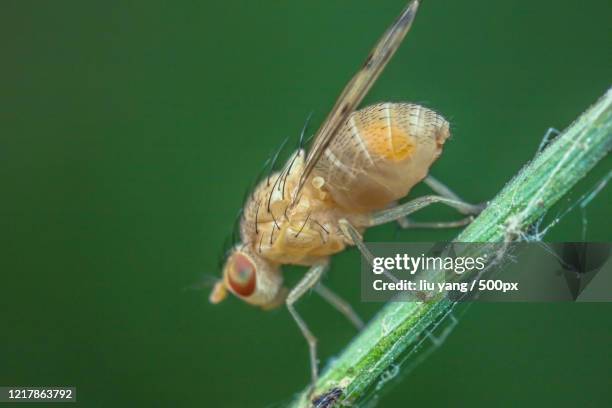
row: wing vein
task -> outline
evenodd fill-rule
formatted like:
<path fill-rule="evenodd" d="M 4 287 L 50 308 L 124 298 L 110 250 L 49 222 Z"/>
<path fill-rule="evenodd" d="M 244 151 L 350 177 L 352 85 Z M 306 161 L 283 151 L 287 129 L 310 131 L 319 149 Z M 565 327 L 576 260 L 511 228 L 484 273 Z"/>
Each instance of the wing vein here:
<path fill-rule="evenodd" d="M 338 132 L 347 121 L 351 114 L 363 99 L 397 49 L 409 30 L 415 17 L 419 4 L 419 0 L 413 0 L 405 8 L 397 19 L 384 34 L 372 50 L 362 67 L 349 82 L 343 90 L 334 106 L 315 135 L 314 141 L 308 155 L 296 190 L 293 199 L 293 205 L 298 201 L 302 189 L 317 163 L 333 139 L 337 136 Z"/>

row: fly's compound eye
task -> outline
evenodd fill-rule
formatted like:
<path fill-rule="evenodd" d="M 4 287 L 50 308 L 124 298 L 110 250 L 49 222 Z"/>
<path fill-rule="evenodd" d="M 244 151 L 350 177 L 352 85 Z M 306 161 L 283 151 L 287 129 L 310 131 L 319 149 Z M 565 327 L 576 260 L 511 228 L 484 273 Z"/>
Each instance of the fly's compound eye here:
<path fill-rule="evenodd" d="M 231 258 L 228 270 L 228 281 L 230 286 L 235 293 L 241 296 L 246 297 L 250 296 L 255 291 L 256 283 L 256 270 L 255 266 L 248 257 L 239 253 L 235 253 Z"/>

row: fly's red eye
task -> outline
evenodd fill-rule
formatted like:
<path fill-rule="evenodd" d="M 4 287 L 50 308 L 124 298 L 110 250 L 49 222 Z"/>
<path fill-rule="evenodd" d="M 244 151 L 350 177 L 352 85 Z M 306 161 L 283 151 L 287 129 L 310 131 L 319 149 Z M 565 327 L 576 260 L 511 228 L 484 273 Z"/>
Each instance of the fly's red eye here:
<path fill-rule="evenodd" d="M 241 296 L 250 296 L 255 291 L 256 281 L 256 274 L 255 267 L 249 258 L 239 253 L 235 253 L 231 258 L 228 273 L 228 280 L 230 285 L 234 292 Z"/>

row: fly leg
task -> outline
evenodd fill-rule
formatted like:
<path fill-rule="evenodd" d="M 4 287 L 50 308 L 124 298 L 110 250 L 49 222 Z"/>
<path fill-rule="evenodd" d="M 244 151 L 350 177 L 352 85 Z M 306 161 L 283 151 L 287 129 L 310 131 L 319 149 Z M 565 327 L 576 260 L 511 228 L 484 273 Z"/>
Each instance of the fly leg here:
<path fill-rule="evenodd" d="M 311 370 L 311 378 L 313 390 L 318 377 L 318 372 L 317 347 L 316 349 L 317 340 L 314 336 L 305 322 L 295 309 L 294 304 L 311 288 L 315 287 L 328 267 L 328 262 L 327 261 L 313 265 L 300 281 L 289 293 L 286 299 L 286 304 L 289 311 L 296 322 L 307 342 L 309 347 Z"/>
<path fill-rule="evenodd" d="M 363 328 L 364 324 L 360 317 L 357 314 L 349 303 L 334 292 L 325 286 L 320 282 L 319 285 L 315 287 L 315 291 L 323 298 L 334 307 L 348 319 L 359 330 Z"/>
<path fill-rule="evenodd" d="M 370 251 L 365 244 L 361 235 L 357 229 L 346 219 L 343 218 L 339 220 L 339 225 L 340 229 L 344 236 L 350 240 L 353 244 L 357 246 L 363 257 L 367 260 L 370 265 L 372 265 L 374 257 Z M 397 283 L 398 279 L 387 271 L 386 270 L 382 273 L 392 281 Z"/>
<path fill-rule="evenodd" d="M 473 216 L 469 216 L 456 221 L 440 222 L 417 222 L 410 219 L 404 216 L 396 220 L 400 227 L 404 229 L 417 228 L 431 228 L 435 229 L 450 228 L 454 228 L 463 226 L 467 225 L 472 222 L 474 218 Z"/>
<path fill-rule="evenodd" d="M 430 175 L 429 175 L 422 181 L 437 194 L 443 197 L 451 199 L 457 201 L 464 201 L 446 185 Z M 457 210 L 461 213 L 466 214 L 473 214 L 470 212 L 465 212 L 461 210 Z"/>
<path fill-rule="evenodd" d="M 357 246 L 363 257 L 367 260 L 369 264 L 373 263 L 374 256 L 373 255 L 366 246 L 361 235 L 357 229 L 346 219 L 341 218 L 338 223 L 340 229 L 344 236 L 350 240 L 353 244 Z"/>
<path fill-rule="evenodd" d="M 482 209 L 482 205 L 475 205 L 467 203 L 461 200 L 435 195 L 429 195 L 420 197 L 403 204 L 398 205 L 392 208 L 375 212 L 370 215 L 370 219 L 365 226 L 370 227 L 379 225 L 394 221 L 400 222 L 400 226 L 404 221 L 398 221 L 406 216 L 415 212 L 434 203 L 442 203 L 451 207 L 464 214 L 478 214 Z M 440 225 L 448 226 L 448 223 L 432 223 Z M 464 219 L 458 222 L 466 222 Z"/>
<path fill-rule="evenodd" d="M 455 207 L 461 214 L 470 214 L 469 216 L 456 221 L 444 222 L 416 222 L 404 216 L 397 219 L 398 224 L 404 229 L 413 228 L 453 228 L 468 225 L 473 219 L 473 215 L 479 213 L 484 207 L 484 205 L 473 205 L 469 204 L 469 207 Z M 465 202 L 447 186 L 429 174 L 423 181 L 436 193 L 440 196 L 457 202 Z"/>

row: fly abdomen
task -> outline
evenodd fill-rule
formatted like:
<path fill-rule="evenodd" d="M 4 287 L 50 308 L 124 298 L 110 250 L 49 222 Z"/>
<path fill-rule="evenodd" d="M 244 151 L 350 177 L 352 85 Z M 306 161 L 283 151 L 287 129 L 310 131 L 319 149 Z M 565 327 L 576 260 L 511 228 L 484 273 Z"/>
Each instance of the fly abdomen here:
<path fill-rule="evenodd" d="M 365 212 L 382 208 L 405 196 L 413 186 L 426 176 L 431 165 L 440 154 L 444 143 L 449 135 L 449 124 L 444 118 L 432 110 L 415 104 L 401 103 L 382 103 L 367 107 L 353 113 L 338 135 L 326 150 L 316 166 L 314 173 L 323 179 L 325 188 L 339 205 L 347 209 L 359 212 Z"/>

